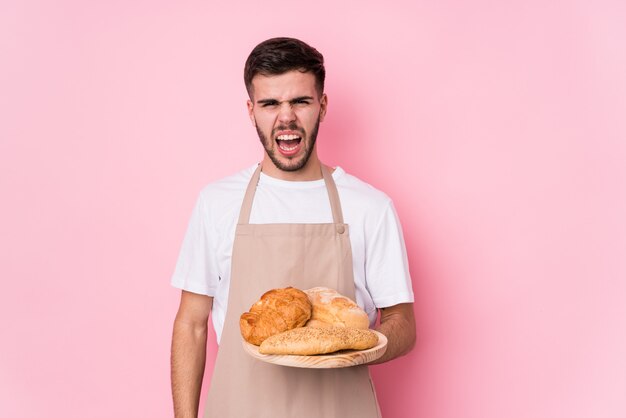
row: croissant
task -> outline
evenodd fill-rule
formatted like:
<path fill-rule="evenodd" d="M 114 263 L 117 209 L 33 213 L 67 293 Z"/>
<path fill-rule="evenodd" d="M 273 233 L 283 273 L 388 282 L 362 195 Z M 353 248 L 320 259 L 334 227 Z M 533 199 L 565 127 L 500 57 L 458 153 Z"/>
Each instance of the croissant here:
<path fill-rule="evenodd" d="M 311 317 L 312 306 L 306 294 L 300 290 L 292 287 L 278 289 L 272 289 L 262 295 L 259 301 L 252 305 L 249 311 L 242 314 L 240 318 L 240 328 L 242 337 L 248 342 L 255 345 L 259 345 L 267 338 L 273 335 L 298 327 L 302 327 Z"/>

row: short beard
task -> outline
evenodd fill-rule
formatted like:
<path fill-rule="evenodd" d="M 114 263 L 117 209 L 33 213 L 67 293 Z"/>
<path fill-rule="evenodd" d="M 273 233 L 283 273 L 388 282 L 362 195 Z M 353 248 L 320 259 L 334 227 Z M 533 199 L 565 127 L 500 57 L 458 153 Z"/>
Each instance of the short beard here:
<path fill-rule="evenodd" d="M 320 122 L 320 116 L 310 134 L 310 140 L 309 147 L 306 148 L 304 156 L 299 160 L 295 161 L 291 166 L 284 163 L 277 157 L 275 148 L 273 150 L 269 141 L 273 141 L 273 138 L 268 141 L 267 137 L 262 133 L 256 124 L 254 124 L 261 142 L 266 152 L 275 166 L 281 170 L 288 172 L 298 171 L 305 167 L 310 157 L 315 145 Z M 294 126 L 289 129 L 295 130 Z M 292 159 L 288 160 L 292 162 Z"/>

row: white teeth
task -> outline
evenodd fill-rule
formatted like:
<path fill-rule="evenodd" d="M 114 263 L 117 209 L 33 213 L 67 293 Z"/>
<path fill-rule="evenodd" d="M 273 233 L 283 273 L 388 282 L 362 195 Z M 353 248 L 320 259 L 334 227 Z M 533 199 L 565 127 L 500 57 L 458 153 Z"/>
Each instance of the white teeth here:
<path fill-rule="evenodd" d="M 296 135 L 280 135 L 276 138 L 279 140 L 293 140 L 301 137 L 298 136 Z"/>
<path fill-rule="evenodd" d="M 289 147 L 283 144 L 279 144 L 279 146 L 282 150 L 287 151 L 291 151 L 297 148 L 297 145 L 292 147 Z"/>

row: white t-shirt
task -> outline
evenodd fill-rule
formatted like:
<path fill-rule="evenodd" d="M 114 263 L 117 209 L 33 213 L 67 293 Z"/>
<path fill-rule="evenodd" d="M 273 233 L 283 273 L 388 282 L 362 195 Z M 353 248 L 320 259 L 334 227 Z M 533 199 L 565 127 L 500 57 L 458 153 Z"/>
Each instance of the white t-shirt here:
<path fill-rule="evenodd" d="M 392 202 L 388 196 L 337 167 L 332 174 L 337 186 L 345 221 L 349 226 L 357 304 L 366 311 L 372 324 L 376 319 L 376 309 L 414 301 L 402 231 Z M 236 174 L 210 184 L 201 191 L 191 218 L 171 282 L 174 287 L 195 293 L 213 297 L 212 319 L 219 344 L 226 314 L 231 268 L 231 257 L 237 221 L 246 188 L 257 166 L 255 165 Z M 333 223 L 329 199 L 323 179 L 313 181 L 297 182 L 280 180 L 261 173 L 252 207 L 250 224 L 283 223 Z"/>

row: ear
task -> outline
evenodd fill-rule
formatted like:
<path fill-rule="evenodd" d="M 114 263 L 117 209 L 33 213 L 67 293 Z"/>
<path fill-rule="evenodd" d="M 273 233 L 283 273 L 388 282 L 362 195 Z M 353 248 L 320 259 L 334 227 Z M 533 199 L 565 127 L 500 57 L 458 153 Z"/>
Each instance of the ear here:
<path fill-rule="evenodd" d="M 247 100 L 247 106 L 249 117 L 254 127 L 255 125 L 256 127 L 255 117 L 253 112 L 254 108 L 253 102 L 251 100 Z"/>
<path fill-rule="evenodd" d="M 323 121 L 327 110 L 328 100 L 328 96 L 324 93 L 321 98 L 320 101 L 320 114 L 319 118 L 320 122 Z"/>

